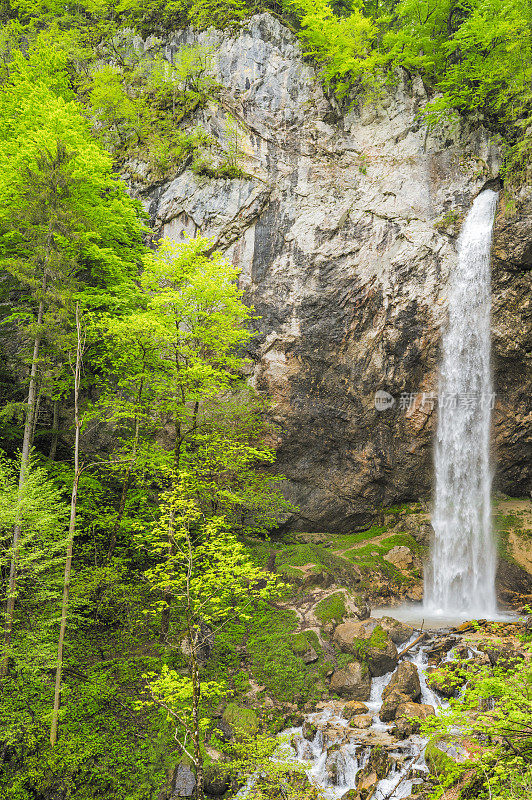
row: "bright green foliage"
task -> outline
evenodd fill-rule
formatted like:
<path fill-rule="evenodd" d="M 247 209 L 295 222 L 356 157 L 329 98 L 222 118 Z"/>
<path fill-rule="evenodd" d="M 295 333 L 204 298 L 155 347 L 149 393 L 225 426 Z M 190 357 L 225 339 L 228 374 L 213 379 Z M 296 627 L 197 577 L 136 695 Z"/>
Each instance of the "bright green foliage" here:
<path fill-rule="evenodd" d="M 158 677 L 155 673 L 148 673 L 144 676 L 148 683 L 148 690 L 153 700 L 138 705 L 150 707 L 158 706 L 167 712 L 167 722 L 173 723 L 181 737 L 192 730 L 194 723 L 192 712 L 193 686 L 190 678 L 181 676 L 175 671 L 164 667 Z M 211 720 L 206 714 L 226 695 L 226 687 L 223 682 L 209 681 L 201 681 L 201 700 L 199 726 L 200 733 L 203 737 L 211 725 Z M 188 751 L 185 743 L 182 748 L 185 755 L 193 759 L 192 752 Z"/>
<path fill-rule="evenodd" d="M 224 711 L 223 718 L 224 722 L 230 725 L 235 732 L 235 734 L 241 738 L 244 736 L 252 736 L 258 732 L 259 727 L 259 723 L 257 715 L 253 709 L 243 708 L 234 703 L 230 703 Z"/>
<path fill-rule="evenodd" d="M 176 599 L 177 611 L 182 604 L 184 613 L 190 614 L 191 625 L 197 626 L 201 624 L 216 625 L 237 616 L 243 620 L 250 617 L 250 609 L 257 599 L 270 597 L 277 582 L 275 576 L 265 573 L 253 564 L 245 548 L 227 527 L 222 516 L 204 517 L 194 501 L 188 498 L 187 475 L 182 475 L 179 483 L 163 499 L 159 523 L 152 534 L 153 538 L 152 547 L 162 553 L 167 550 L 170 539 L 171 550 L 165 561 L 148 572 L 147 577 L 152 587 L 161 591 L 169 591 Z"/>
<path fill-rule="evenodd" d="M 342 97 L 362 79 L 369 77 L 369 67 L 367 60 L 376 31 L 374 23 L 362 13 L 361 7 L 354 2 L 351 6 L 351 13 L 344 17 L 339 17 L 327 0 L 286 0 L 286 9 L 295 11 L 299 18 L 302 30 L 300 34 L 306 53 L 316 60 L 321 67 L 324 81 L 334 89 Z"/>
<path fill-rule="evenodd" d="M 254 4 L 239 0 L 173 0 L 164 3 L 160 0 L 120 0 L 117 6 L 117 11 L 125 22 L 135 28 L 143 35 L 160 33 L 185 27 L 191 25 L 200 30 L 210 27 L 226 28 L 237 24 L 250 14 Z"/>
<path fill-rule="evenodd" d="M 266 429 L 261 417 L 262 404 L 247 386 L 244 379 L 247 363 L 241 352 L 252 335 L 246 325 L 253 313 L 244 303 L 236 282 L 238 271 L 217 253 L 209 255 L 210 242 L 200 237 L 180 244 L 163 240 L 158 251 L 146 255 L 141 281 L 144 294 L 144 307 L 119 321 L 110 319 L 105 333 L 110 343 L 103 362 L 108 378 L 95 414 L 103 412 L 118 424 L 125 425 L 133 418 L 135 422 L 135 437 L 125 435 L 124 446 L 117 453 L 121 459 L 134 457 L 134 461 L 160 473 L 166 469 L 185 470 L 188 496 L 194 496 L 202 511 L 223 513 L 232 524 L 247 531 L 262 531 L 274 524 L 276 511 L 285 505 L 272 477 L 264 469 L 274 458 L 272 451 L 262 444 Z M 170 420 L 173 426 L 171 440 L 162 447 L 153 434 Z M 97 322 L 95 337 L 100 329 Z"/>
<path fill-rule="evenodd" d="M 530 758 L 532 751 L 532 702 L 531 697 L 532 673 L 529 661 L 517 662 L 510 669 L 497 667 L 492 671 L 487 668 L 468 668 L 468 683 L 463 697 L 450 701 L 449 709 L 426 721 L 423 726 L 426 733 L 431 735 L 429 754 L 433 772 L 439 772 L 442 789 L 454 785 L 459 781 L 463 785 L 465 773 L 467 782 L 462 796 L 490 797 L 494 800 L 515 800 L 526 796 L 525 788 L 531 786 L 532 776 Z M 446 748 L 438 748 L 438 742 L 456 742 L 457 730 L 461 732 L 472 758 L 459 765 L 440 751 Z M 442 794 L 440 789 L 435 796 Z"/>
<path fill-rule="evenodd" d="M 33 455 L 26 469 L 23 485 L 19 488 L 19 476 L 20 464 L 18 460 L 10 460 L 0 453 L 0 535 L 2 543 L 2 573 L 8 572 L 11 555 L 10 549 L 13 526 L 17 522 L 21 528 L 18 563 L 19 578 L 16 592 L 23 597 L 23 614 L 39 612 L 44 608 L 53 615 L 57 612 L 59 596 L 59 579 L 61 564 L 64 557 L 65 541 L 69 510 L 61 495 L 60 491 Z M 15 644 L 13 655 L 17 661 L 19 657 L 27 670 L 32 663 L 37 668 L 51 661 L 50 640 L 50 625 L 54 625 L 53 618 L 44 623 L 44 629 L 34 631 L 19 649 Z"/>

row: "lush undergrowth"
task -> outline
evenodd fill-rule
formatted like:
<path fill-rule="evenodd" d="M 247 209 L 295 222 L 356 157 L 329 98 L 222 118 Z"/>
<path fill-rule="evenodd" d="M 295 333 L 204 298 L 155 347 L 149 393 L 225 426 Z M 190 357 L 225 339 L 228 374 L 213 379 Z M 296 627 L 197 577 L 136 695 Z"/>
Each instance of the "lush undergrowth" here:
<path fill-rule="evenodd" d="M 465 662 L 461 682 L 468 681 L 459 699 L 451 699 L 449 709 L 425 723 L 425 733 L 429 738 L 426 755 L 436 788 L 429 794 L 433 798 L 451 796 L 466 800 L 470 798 L 497 800 L 520 800 L 528 796 L 532 782 L 532 704 L 531 700 L 532 668 L 529 660 L 513 650 L 511 645 L 502 640 L 490 642 L 488 650 L 506 652 L 508 656 L 499 659 L 495 667 L 486 667 L 472 671 Z M 525 647 L 530 635 L 523 636 Z M 478 639 L 473 643 L 479 647 Z"/>

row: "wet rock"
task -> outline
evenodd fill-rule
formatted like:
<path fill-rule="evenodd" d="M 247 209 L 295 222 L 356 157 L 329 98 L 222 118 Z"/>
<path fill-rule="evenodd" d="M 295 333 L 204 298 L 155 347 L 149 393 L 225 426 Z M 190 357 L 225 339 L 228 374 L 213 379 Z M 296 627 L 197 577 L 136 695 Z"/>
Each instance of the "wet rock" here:
<path fill-rule="evenodd" d="M 379 779 L 375 772 L 370 772 L 361 776 L 357 783 L 357 792 L 356 797 L 360 798 L 360 800 L 369 800 L 374 793 Z"/>
<path fill-rule="evenodd" d="M 409 640 L 413 636 L 414 630 L 412 627 L 393 618 L 388 616 L 379 618 L 379 622 L 384 631 L 389 635 L 393 643 L 397 645 L 402 644 Z"/>
<path fill-rule="evenodd" d="M 343 710 L 343 714 L 346 719 L 350 719 L 357 715 L 364 715 L 369 713 L 369 709 L 365 703 L 358 701 L 349 701 L 344 705 Z"/>
<path fill-rule="evenodd" d="M 372 716 L 369 714 L 360 714 L 353 716 L 350 722 L 350 727 L 357 729 L 366 729 L 371 727 L 372 723 Z"/>
<path fill-rule="evenodd" d="M 379 620 L 371 619 L 364 621 L 343 623 L 336 628 L 333 636 L 333 640 L 343 652 L 351 653 L 367 665 L 372 676 L 381 676 L 394 669 L 398 660 L 397 648 L 390 637 L 379 624 Z"/>
<path fill-rule="evenodd" d="M 401 740 L 407 739 L 414 734 L 417 723 L 406 718 L 402 717 L 395 720 L 394 724 L 391 730 L 392 735 Z"/>
<path fill-rule="evenodd" d="M 414 557 L 412 551 L 407 546 L 396 546 L 383 556 L 384 560 L 391 564 L 398 569 L 405 571 L 410 569 L 413 567 Z"/>
<path fill-rule="evenodd" d="M 434 665 L 438 664 L 450 649 L 455 646 L 459 639 L 457 636 L 450 636 L 437 640 L 426 652 L 430 665 Z"/>
<path fill-rule="evenodd" d="M 356 782 L 356 788 L 361 798 L 370 798 L 375 787 L 379 780 L 386 778 L 393 766 L 394 761 L 385 748 L 378 745 L 373 747 L 367 761 L 362 769 L 357 773 Z"/>
<path fill-rule="evenodd" d="M 421 695 L 421 687 L 417 667 L 411 662 L 402 660 L 383 692 L 383 700 L 385 700 L 393 693 L 401 693 L 407 696 L 414 701 L 418 700 Z"/>
<path fill-rule="evenodd" d="M 312 741 L 315 737 L 318 729 L 316 725 L 312 723 L 305 719 L 302 726 L 302 734 L 304 738 L 308 741 Z"/>
<path fill-rule="evenodd" d="M 345 669 L 338 670 L 333 673 L 330 683 L 330 691 L 344 697 L 355 700 L 368 700 L 370 695 L 371 685 L 371 677 L 367 665 L 358 661 L 350 663 Z"/>
<path fill-rule="evenodd" d="M 409 696 L 398 691 L 396 691 L 388 694 L 387 698 L 383 702 L 379 714 L 379 719 L 383 722 L 389 722 L 395 719 L 398 707 L 402 704 L 408 703 L 412 700 Z"/>
<path fill-rule="evenodd" d="M 435 714 L 435 710 L 433 706 L 429 704 L 422 704 L 411 702 L 407 702 L 399 705 L 396 714 L 397 717 L 405 717 L 409 719 L 413 719 L 425 720 L 428 716 L 432 716 Z"/>

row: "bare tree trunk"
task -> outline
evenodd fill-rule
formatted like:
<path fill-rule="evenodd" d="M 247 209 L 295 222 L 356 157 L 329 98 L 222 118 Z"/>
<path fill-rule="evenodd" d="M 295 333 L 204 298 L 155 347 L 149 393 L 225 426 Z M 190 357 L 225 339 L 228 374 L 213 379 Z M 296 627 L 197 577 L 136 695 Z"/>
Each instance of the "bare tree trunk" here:
<path fill-rule="evenodd" d="M 194 757 L 196 772 L 196 800 L 204 800 L 204 774 L 202 757 L 201 752 L 200 725 L 200 720 L 199 705 L 201 688 L 195 648 L 195 643 L 192 643 L 193 653 L 191 663 L 192 695 L 193 736 L 194 752 Z"/>
<path fill-rule="evenodd" d="M 58 646 L 54 701 L 50 733 L 50 744 L 55 746 L 58 730 L 58 716 L 60 703 L 63 660 L 63 651 L 68 611 L 73 545 L 76 524 L 77 496 L 80 473 L 79 454 L 79 446 L 81 422 L 79 412 L 79 392 L 82 358 L 83 349 L 81 325 L 79 313 L 79 304 L 76 304 L 76 324 L 77 336 L 76 359 L 74 371 L 74 396 L 75 428 L 74 467 L 74 477 L 71 500 L 71 508 L 64 579 L 62 610 Z"/>
<path fill-rule="evenodd" d="M 131 483 L 131 478 L 132 470 L 136 457 L 139 439 L 140 426 L 139 411 L 135 418 L 135 430 L 131 462 L 128 467 L 125 478 L 123 483 L 120 501 L 117 515 L 110 538 L 108 550 L 108 558 L 112 557 L 116 546 L 118 531 L 125 509 L 128 493 Z M 142 395 L 144 383 L 144 376 L 141 380 L 137 398 L 139 406 L 142 399 Z"/>
<path fill-rule="evenodd" d="M 53 405 L 53 413 L 52 432 L 52 436 L 49 454 L 50 461 L 55 461 L 56 456 L 59 434 L 59 400 L 54 398 Z"/>
<path fill-rule="evenodd" d="M 187 621 L 187 632 L 189 643 L 189 669 L 192 685 L 192 735 L 194 750 L 194 759 L 196 771 L 196 800 L 204 800 L 204 774 L 201 750 L 200 713 L 201 681 L 198 666 L 198 644 L 194 629 L 193 604 L 191 590 L 191 579 L 193 571 L 193 562 L 194 556 L 189 531 L 186 540 L 188 552 L 188 558 L 185 596 L 187 605 L 186 617 Z"/>
<path fill-rule="evenodd" d="M 42 324 L 44 309 L 44 301 L 42 298 L 38 306 L 37 322 L 37 333 L 34 343 L 28 391 L 27 406 L 24 430 L 19 478 L 19 498 L 22 494 L 32 443 L 37 394 L 38 361 L 41 339 L 39 328 Z M 0 671 L 0 679 L 7 676 L 9 662 L 9 651 L 11 644 L 16 596 L 16 586 L 21 526 L 20 522 L 16 522 L 13 529 L 12 550 L 7 597 L 4 633 L 4 651 Z M 44 275 L 42 283 L 43 294 L 46 287 L 46 279 Z"/>

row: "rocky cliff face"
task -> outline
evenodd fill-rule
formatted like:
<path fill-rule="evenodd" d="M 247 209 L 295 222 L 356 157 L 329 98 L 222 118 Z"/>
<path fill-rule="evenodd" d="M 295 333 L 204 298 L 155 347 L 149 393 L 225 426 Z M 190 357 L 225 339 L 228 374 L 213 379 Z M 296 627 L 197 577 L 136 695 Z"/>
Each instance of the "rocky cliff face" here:
<path fill-rule="evenodd" d="M 260 316 L 254 350 L 254 384 L 271 395 L 277 427 L 277 468 L 287 476 L 286 491 L 301 510 L 287 522 L 296 529 L 349 531 L 367 525 L 379 506 L 430 495 L 439 342 L 446 315 L 446 290 L 449 270 L 456 257 L 456 236 L 462 219 L 477 192 L 498 174 L 498 153 L 483 130 L 449 124 L 429 132 L 416 115 L 428 99 L 421 83 L 400 83 L 378 102 L 344 114 L 324 93 L 312 67 L 306 63 L 292 34 L 271 16 L 263 13 L 232 37 L 204 33 L 199 38 L 216 48 L 215 67 L 223 88 L 221 100 L 201 112 L 199 122 L 221 141 L 227 136 L 229 118 L 233 118 L 245 177 L 231 180 L 196 176 L 189 168 L 164 182 L 147 186 L 149 177 L 135 187 L 152 216 L 155 235 L 180 239 L 184 233 L 209 235 L 242 270 L 241 285 Z M 531 488 L 532 309 L 530 300 L 532 252 L 532 195 L 522 194 L 515 209 L 500 208 L 494 251 L 494 364 L 496 389 L 495 434 L 498 485 L 509 494 L 526 494 Z M 165 43 L 168 58 L 195 35 L 186 31 Z M 382 389 L 394 398 L 393 404 L 378 411 L 374 394 Z"/>

